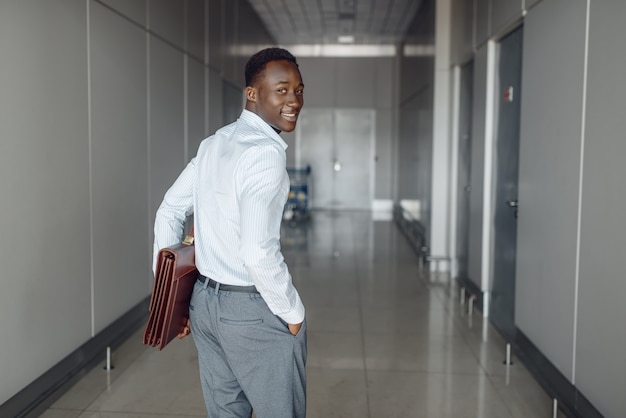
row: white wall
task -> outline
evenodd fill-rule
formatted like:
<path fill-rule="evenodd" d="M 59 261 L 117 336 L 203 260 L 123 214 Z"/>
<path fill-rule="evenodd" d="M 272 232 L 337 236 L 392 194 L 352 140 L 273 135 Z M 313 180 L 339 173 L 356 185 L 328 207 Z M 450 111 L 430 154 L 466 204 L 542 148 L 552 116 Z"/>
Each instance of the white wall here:
<path fill-rule="evenodd" d="M 397 187 L 396 202 L 403 200 L 419 200 L 420 221 L 425 228 L 428 242 L 431 231 L 433 172 L 434 123 L 435 69 L 435 8 L 434 1 L 423 1 L 417 15 L 408 29 L 403 46 L 430 51 L 422 54 L 412 55 L 404 47 L 399 57 L 398 130 L 397 165 L 396 169 Z"/>
<path fill-rule="evenodd" d="M 516 305 L 515 317 L 517 325 L 557 367 L 568 378 L 573 378 L 573 354 L 579 196 L 581 149 L 581 121 L 583 108 L 585 21 L 586 6 L 584 2 L 573 2 L 566 0 L 543 1 L 525 17 L 520 142 L 519 200 Z"/>
<path fill-rule="evenodd" d="M 92 300 L 88 311 L 79 314 L 92 317 L 94 326 L 89 336 L 94 335 L 136 304 L 144 297 L 149 286 L 149 252 L 147 239 L 149 227 L 146 217 L 149 177 L 149 149 L 146 105 L 148 88 L 146 81 L 147 64 L 145 31 L 128 20 L 123 19 L 101 4 L 93 2 L 89 4 L 90 42 L 89 46 L 90 106 L 91 131 L 89 135 L 91 148 L 89 157 L 91 178 L 91 235 L 88 230 L 81 233 L 91 237 L 92 266 L 91 279 Z M 111 245 L 120 239 L 122 251 L 114 251 L 117 263 L 111 263 Z M 127 236 L 129 230 L 134 231 L 141 240 L 125 243 L 121 240 Z"/>
<path fill-rule="evenodd" d="M 450 253 L 449 238 L 451 212 L 450 207 L 450 190 L 451 181 L 450 174 L 451 170 L 450 165 L 452 148 L 451 143 L 451 136 L 452 108 L 451 103 L 453 95 L 452 84 L 451 49 L 451 33 L 452 21 L 451 0 L 438 0 L 436 4 L 435 27 L 435 46 L 433 126 L 432 159 L 431 212 L 430 254 L 435 257 L 449 257 Z M 449 264 L 444 267 L 449 269 Z"/>
<path fill-rule="evenodd" d="M 487 96 L 487 77 L 488 55 L 487 45 L 477 50 L 474 59 L 474 71 L 472 127 L 472 142 L 470 183 L 471 187 L 470 194 L 468 269 L 469 278 L 482 290 L 488 290 L 482 287 L 483 277 L 483 243 L 488 238 L 483 235 L 484 223 L 485 167 L 485 163 L 487 124 L 486 118 Z"/>
<path fill-rule="evenodd" d="M 623 323 L 626 318 L 626 308 L 622 300 L 626 290 L 623 262 L 626 235 L 622 225 L 624 198 L 622 179 L 626 177 L 623 105 L 620 100 L 624 96 L 623 69 L 626 65 L 624 39 L 626 35 L 622 22 L 626 7 L 623 1 L 515 0 L 466 0 L 464 7 L 475 6 L 474 27 L 474 102 L 469 264 L 470 278 L 478 284 L 485 281 L 485 243 L 492 231 L 490 218 L 484 216 L 489 199 L 485 177 L 485 156 L 490 145 L 489 123 L 489 40 L 495 41 L 517 22 L 524 23 L 524 46 L 522 71 L 518 233 L 515 314 L 515 325 L 564 377 L 579 392 L 606 417 L 622 417 L 626 408 L 626 362 L 622 353 L 626 340 Z M 457 27 L 453 61 L 461 63 L 468 58 L 465 41 L 457 38 L 465 32 Z M 575 397 L 572 387 L 562 388 Z M 457 21 L 467 22 L 460 12 Z"/>
<path fill-rule="evenodd" d="M 516 321 L 519 327 L 543 353 L 605 417 L 622 417 L 626 408 L 626 362 L 622 354 L 626 338 L 623 322 L 626 317 L 626 307 L 622 301 L 626 288 L 623 264 L 624 233 L 622 208 L 626 202 L 621 179 L 626 178 L 623 106 L 620 101 L 624 89 L 622 80 L 626 54 L 623 41 L 626 32 L 621 21 L 626 12 L 626 5 L 621 1 L 599 2 L 588 1 L 544 0 L 530 10 L 525 19 L 524 64 L 522 123 L 520 146 L 520 195 L 516 308 Z"/>
<path fill-rule="evenodd" d="M 626 306 L 624 299 L 626 288 L 624 257 L 626 245 L 626 227 L 623 220 L 626 197 L 623 180 L 626 176 L 626 142 L 624 136 L 626 129 L 623 100 L 626 93 L 626 85 L 623 81 L 626 64 L 626 28 L 622 22 L 626 12 L 626 3 L 620 0 L 598 2 L 589 1 L 589 48 L 586 111 L 584 135 L 584 152 L 581 213 L 580 262 L 575 349 L 576 356 L 575 383 L 606 417 L 622 417 L 626 410 L 626 359 L 623 352 L 626 345 Z"/>
<path fill-rule="evenodd" d="M 224 81 L 243 87 L 243 64 L 248 57 L 232 55 L 237 41 L 252 38 L 264 47 L 272 41 L 244 0 L 189 0 L 174 2 L 167 0 L 60 0 L 52 3 L 30 0 L 8 0 L 0 2 L 0 167 L 0 263 L 4 268 L 0 280 L 0 327 L 4 336 L 0 341 L 0 405 L 13 396 L 147 297 L 151 287 L 152 227 L 154 213 L 164 193 L 205 136 L 222 125 L 222 85 Z M 226 25 L 227 39 L 222 39 L 222 25 Z M 205 28 L 210 37 L 205 43 Z"/>
<path fill-rule="evenodd" d="M 55 3 L 32 1 L 4 1 L 0 3 L 0 92 L 0 192 L 2 199 L 0 210 L 0 263 L 3 267 L 0 276 L 0 304 L 2 311 L 0 326 L 3 336 L 0 341 L 0 403 L 7 399 L 49 367 L 91 336 L 91 283 L 90 184 L 87 63 L 87 28 L 85 2 L 66 0 Z"/>

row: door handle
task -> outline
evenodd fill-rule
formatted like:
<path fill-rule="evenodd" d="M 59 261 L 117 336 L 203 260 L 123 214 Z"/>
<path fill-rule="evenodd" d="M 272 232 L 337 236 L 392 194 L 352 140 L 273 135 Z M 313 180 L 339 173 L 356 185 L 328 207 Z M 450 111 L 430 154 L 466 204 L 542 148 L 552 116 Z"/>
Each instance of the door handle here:
<path fill-rule="evenodd" d="M 512 208 L 517 208 L 519 205 L 517 200 L 509 200 L 508 202 L 507 200 L 507 205 Z"/>

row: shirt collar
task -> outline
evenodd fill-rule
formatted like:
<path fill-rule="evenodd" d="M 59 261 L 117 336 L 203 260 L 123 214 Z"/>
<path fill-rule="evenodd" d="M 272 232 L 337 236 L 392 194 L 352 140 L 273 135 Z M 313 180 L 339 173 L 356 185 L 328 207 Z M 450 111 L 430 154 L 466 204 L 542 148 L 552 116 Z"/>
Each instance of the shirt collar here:
<path fill-rule="evenodd" d="M 255 113 L 248 110 L 244 109 L 240 115 L 240 119 L 247 124 L 260 129 L 265 133 L 271 138 L 277 142 L 286 150 L 288 146 L 284 140 L 280 136 L 271 126 Z"/>

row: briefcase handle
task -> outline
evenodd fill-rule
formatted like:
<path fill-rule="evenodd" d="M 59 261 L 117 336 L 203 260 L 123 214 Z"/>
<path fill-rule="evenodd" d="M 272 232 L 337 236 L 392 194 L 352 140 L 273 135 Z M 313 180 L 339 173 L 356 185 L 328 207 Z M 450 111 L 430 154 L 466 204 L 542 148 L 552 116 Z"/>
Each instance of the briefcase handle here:
<path fill-rule="evenodd" d="M 194 244 L 194 228 L 193 225 L 191 229 L 189 232 L 182 242 L 182 244 L 186 245 L 190 245 Z"/>

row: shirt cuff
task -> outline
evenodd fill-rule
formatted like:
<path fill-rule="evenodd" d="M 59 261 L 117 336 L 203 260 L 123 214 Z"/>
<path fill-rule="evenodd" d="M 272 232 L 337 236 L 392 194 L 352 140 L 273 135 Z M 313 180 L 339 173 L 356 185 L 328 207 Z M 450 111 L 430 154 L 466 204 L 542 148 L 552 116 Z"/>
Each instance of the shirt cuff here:
<path fill-rule="evenodd" d="M 298 301 L 295 307 L 291 311 L 278 315 L 282 320 L 289 324 L 298 324 L 303 322 L 305 317 L 305 310 L 304 306 L 298 297 Z"/>

